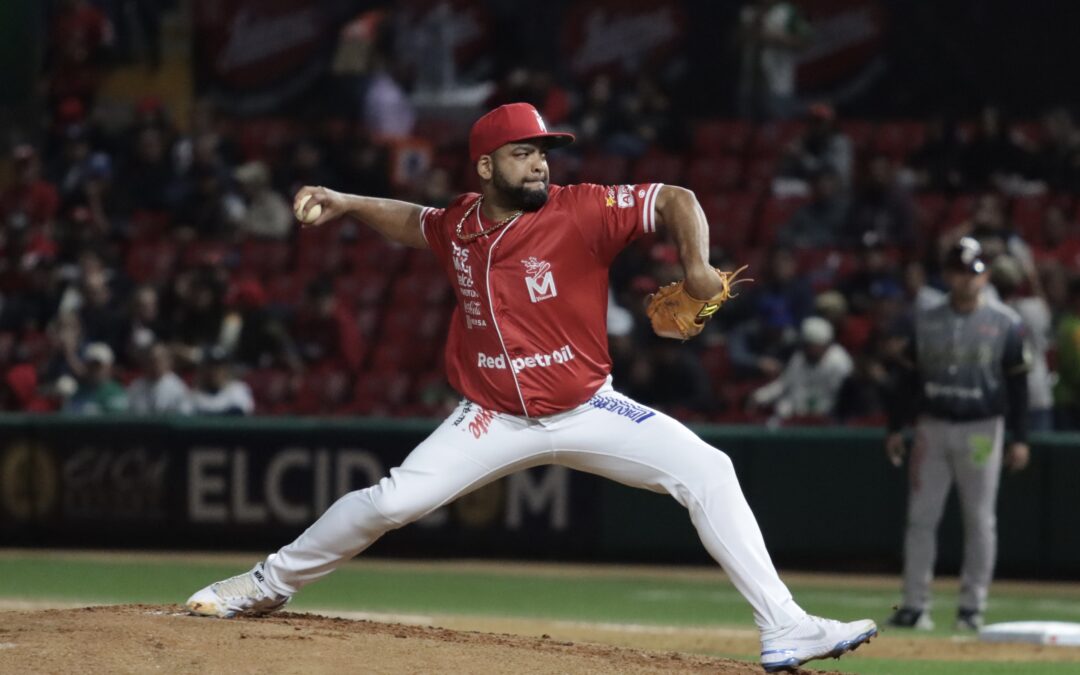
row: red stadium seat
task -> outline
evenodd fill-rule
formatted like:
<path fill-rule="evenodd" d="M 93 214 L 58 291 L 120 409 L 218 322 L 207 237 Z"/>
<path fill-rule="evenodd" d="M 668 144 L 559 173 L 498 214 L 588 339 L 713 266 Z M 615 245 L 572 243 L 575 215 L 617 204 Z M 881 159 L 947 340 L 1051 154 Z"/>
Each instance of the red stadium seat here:
<path fill-rule="evenodd" d="M 872 143 L 875 131 L 875 127 L 874 123 L 864 120 L 843 120 L 839 122 L 839 129 L 849 138 L 856 153 L 861 154 L 872 147 Z"/>
<path fill-rule="evenodd" d="M 138 283 L 149 283 L 162 284 L 172 277 L 178 255 L 176 245 L 169 239 L 133 241 L 128 250 L 125 262 L 125 266 L 129 276 Z"/>
<path fill-rule="evenodd" d="M 631 175 L 631 182 L 635 184 L 655 182 L 671 185 L 681 185 L 683 181 L 684 160 L 682 156 L 668 153 L 650 151 L 641 157 L 634 163 Z"/>
<path fill-rule="evenodd" d="M 925 140 L 926 130 L 922 121 L 895 121 L 882 123 L 879 128 L 874 143 L 874 151 L 895 159 L 902 159 L 907 157 L 915 150 L 922 146 Z"/>
<path fill-rule="evenodd" d="M 746 147 L 751 137 L 753 129 L 749 123 L 741 120 L 725 120 L 714 119 L 700 121 L 695 124 L 693 134 L 693 153 L 697 156 L 713 156 L 727 154 L 740 155 Z"/>
<path fill-rule="evenodd" d="M 752 159 L 747 163 L 744 174 L 744 189 L 752 192 L 759 193 L 770 191 L 779 159 L 773 156 L 764 156 Z"/>
<path fill-rule="evenodd" d="M 292 309 L 299 307 L 303 301 L 307 286 L 311 278 L 301 273 L 285 274 L 267 279 L 264 284 L 271 305 Z"/>
<path fill-rule="evenodd" d="M 301 377 L 299 387 L 292 409 L 295 413 L 305 415 L 325 415 L 340 414 L 352 398 L 353 386 L 350 372 L 339 370 L 308 371 Z"/>
<path fill-rule="evenodd" d="M 755 243 L 760 246 L 771 246 L 775 241 L 779 229 L 789 221 L 798 209 L 808 202 L 808 198 L 802 197 L 769 197 L 764 203 L 756 232 Z"/>
<path fill-rule="evenodd" d="M 741 161 L 736 157 L 722 156 L 720 157 L 702 157 L 692 161 L 687 169 L 686 186 L 697 194 L 700 199 L 705 196 L 736 189 L 742 177 L 742 168 Z"/>
<path fill-rule="evenodd" d="M 767 156 L 774 157 L 787 151 L 793 142 L 804 134 L 806 126 L 803 121 L 780 121 L 766 123 L 759 126 L 754 135 L 751 150 L 752 155 L 756 157 Z"/>
<path fill-rule="evenodd" d="M 752 236 L 758 201 L 756 195 L 748 193 L 738 192 L 699 197 L 710 226 L 710 240 L 734 251 L 741 251 L 752 243 Z"/>
<path fill-rule="evenodd" d="M 284 370 L 272 369 L 257 369 L 248 372 L 243 379 L 251 389 L 256 402 L 256 414 L 279 414 L 286 411 L 291 405 L 293 396 L 292 374 Z"/>
<path fill-rule="evenodd" d="M 1011 213 L 1011 218 L 1014 230 L 1019 233 L 1022 238 L 1029 243 L 1041 243 L 1042 235 L 1041 228 L 1050 199 L 1048 195 L 1025 195 L 1015 197 L 1012 202 Z"/>
<path fill-rule="evenodd" d="M 263 277 L 285 273 L 290 267 L 293 251 L 291 245 L 286 242 L 258 239 L 248 239 L 241 243 L 240 250 L 239 272 L 252 273 L 258 276 Z"/>
<path fill-rule="evenodd" d="M 586 156 L 583 160 L 578 175 L 578 180 L 585 183 L 591 183 L 611 185 L 625 183 L 628 173 L 628 162 L 626 158 L 618 155 L 596 153 Z"/>
<path fill-rule="evenodd" d="M 918 236 L 925 241 L 936 235 L 938 226 L 948 206 L 948 199 L 945 195 L 938 193 L 923 193 L 915 196 L 915 220 Z"/>

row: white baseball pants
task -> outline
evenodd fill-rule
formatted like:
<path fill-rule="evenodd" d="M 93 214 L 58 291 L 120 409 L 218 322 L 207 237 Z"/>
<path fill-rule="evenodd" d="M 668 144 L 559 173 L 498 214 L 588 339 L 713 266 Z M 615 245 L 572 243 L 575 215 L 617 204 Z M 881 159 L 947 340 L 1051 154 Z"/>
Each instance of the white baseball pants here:
<path fill-rule="evenodd" d="M 805 616 L 775 570 L 754 517 L 742 493 L 729 456 L 705 443 L 678 421 L 631 400 L 605 385 L 589 401 L 570 411 L 545 417 L 529 418 L 488 411 L 466 400 L 396 468 L 374 486 L 344 495 L 296 540 L 268 558 L 264 567 L 271 590 L 287 596 L 327 574 L 371 545 L 384 533 L 414 521 L 464 495 L 508 474 L 538 465 L 556 464 L 606 477 L 624 484 L 670 495 L 686 507 L 704 545 L 753 608 L 756 623 L 764 632 L 783 629 Z"/>
<path fill-rule="evenodd" d="M 932 581 L 937 548 L 937 531 L 953 482 L 957 486 L 962 510 L 964 537 L 959 608 L 985 611 L 996 559 L 996 503 L 1003 455 L 1004 421 L 1001 416 L 984 420 L 957 422 L 928 418 L 919 419 L 915 433 L 922 435 L 922 449 L 912 454 L 910 469 L 910 486 L 904 550 L 903 594 L 905 607 L 924 610 L 930 607 Z"/>

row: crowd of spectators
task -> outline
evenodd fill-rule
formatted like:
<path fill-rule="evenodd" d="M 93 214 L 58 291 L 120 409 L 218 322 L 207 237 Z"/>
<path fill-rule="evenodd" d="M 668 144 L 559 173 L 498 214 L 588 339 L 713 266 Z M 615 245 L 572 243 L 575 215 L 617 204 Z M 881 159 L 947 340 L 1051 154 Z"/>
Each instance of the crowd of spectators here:
<path fill-rule="evenodd" d="M 195 101 L 188 119 L 178 121 L 160 100 L 147 96 L 133 106 L 101 105 L 94 89 L 108 32 L 82 2 L 70 2 L 86 26 L 78 53 L 54 50 L 43 126 L 11 148 L 0 208 L 0 410 L 147 413 L 440 415 L 454 398 L 442 376 L 441 349 L 452 304 L 451 288 L 429 253 L 396 248 L 352 221 L 301 233 L 292 219 L 290 196 L 304 183 L 440 206 L 473 184 L 460 135 L 426 136 L 428 170 L 402 178 L 395 168 L 403 137 L 424 135 L 424 120 L 410 110 L 407 128 L 394 127 L 372 105 L 354 118 L 327 116 L 311 120 L 229 118 L 206 101 Z M 578 132 L 580 143 L 550 156 L 552 182 L 665 182 L 694 188 L 711 223 L 714 261 L 732 267 L 749 262 L 755 282 L 723 310 L 699 339 L 684 345 L 653 337 L 641 310 L 644 295 L 681 274 L 674 247 L 662 237 L 642 241 L 622 254 L 613 269 L 609 328 L 616 385 L 632 396 L 692 420 L 875 424 L 883 420 L 880 392 L 899 347 L 895 340 L 914 308 L 942 301 L 939 253 L 962 234 L 977 236 L 992 259 L 995 292 L 1027 320 L 1038 364 L 1031 376 L 1033 417 L 1039 429 L 1080 423 L 1080 130 L 1068 109 L 1056 109 L 1035 120 L 1009 120 L 991 105 L 971 117 L 871 121 L 843 119 L 827 104 L 810 105 L 799 119 L 775 122 L 682 118 L 658 78 L 598 76 L 580 88 L 559 83 L 547 72 L 519 68 L 508 74 L 488 103 L 529 99 L 556 125 Z M 381 68 L 371 91 L 406 90 Z M 393 96 L 396 121 L 408 97 Z M 61 13 L 57 26 L 83 25 Z"/>

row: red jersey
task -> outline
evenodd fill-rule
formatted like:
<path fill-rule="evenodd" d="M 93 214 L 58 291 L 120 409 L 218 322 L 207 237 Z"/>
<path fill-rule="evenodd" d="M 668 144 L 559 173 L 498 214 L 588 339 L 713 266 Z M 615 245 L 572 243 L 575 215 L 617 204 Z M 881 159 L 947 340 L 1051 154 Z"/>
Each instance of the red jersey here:
<path fill-rule="evenodd" d="M 548 201 L 540 210 L 526 213 L 496 231 L 466 243 L 456 236 L 457 225 L 480 196 L 474 193 L 462 195 L 445 209 L 425 208 L 421 214 L 422 234 L 444 267 L 458 298 L 445 348 L 448 382 L 463 395 L 490 410 L 536 417 L 570 410 L 585 401 L 603 385 L 611 369 L 606 330 L 609 267 L 617 253 L 632 241 L 655 230 L 655 202 L 660 183 L 615 186 L 590 185 L 550 186 Z M 474 209 L 462 226 L 464 234 L 475 233 L 495 225 Z"/>

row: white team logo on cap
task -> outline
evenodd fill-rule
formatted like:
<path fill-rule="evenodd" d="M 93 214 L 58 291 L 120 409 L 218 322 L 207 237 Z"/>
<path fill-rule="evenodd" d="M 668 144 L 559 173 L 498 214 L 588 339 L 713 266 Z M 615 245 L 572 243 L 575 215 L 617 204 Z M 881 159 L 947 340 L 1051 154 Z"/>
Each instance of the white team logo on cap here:
<path fill-rule="evenodd" d="M 546 133 L 548 131 L 545 123 L 539 112 L 534 109 L 533 112 L 536 118 L 538 126 L 541 132 Z"/>

